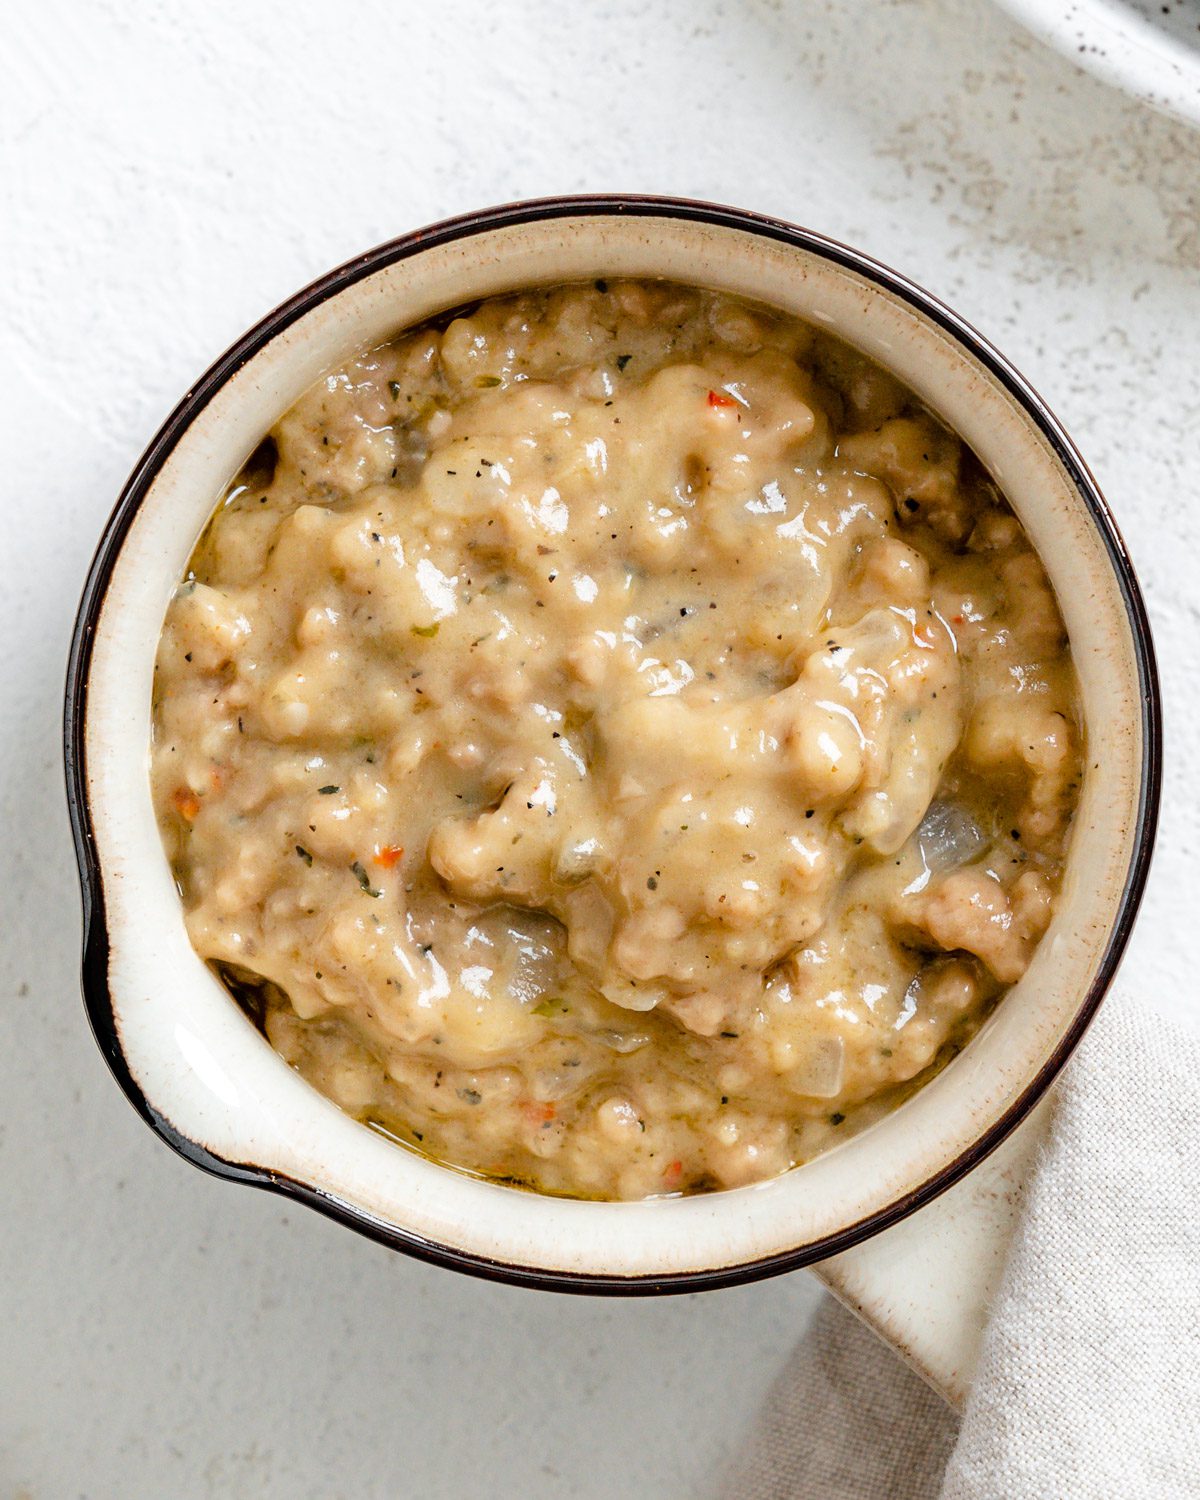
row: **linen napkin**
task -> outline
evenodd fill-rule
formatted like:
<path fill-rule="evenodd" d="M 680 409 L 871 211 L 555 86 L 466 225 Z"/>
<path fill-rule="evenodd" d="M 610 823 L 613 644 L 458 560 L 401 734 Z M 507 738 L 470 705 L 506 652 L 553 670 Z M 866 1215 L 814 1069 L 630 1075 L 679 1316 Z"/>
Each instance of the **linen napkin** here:
<path fill-rule="evenodd" d="M 1200 1495 L 1200 1038 L 1118 993 L 1109 998 L 1057 1086 L 1051 1130 L 1027 1185 L 1008 1264 L 990 1314 L 976 1378 L 961 1420 L 850 1313 L 828 1300 L 782 1375 L 722 1492 L 726 1500 L 1105 1500 L 1192 1500 Z"/>

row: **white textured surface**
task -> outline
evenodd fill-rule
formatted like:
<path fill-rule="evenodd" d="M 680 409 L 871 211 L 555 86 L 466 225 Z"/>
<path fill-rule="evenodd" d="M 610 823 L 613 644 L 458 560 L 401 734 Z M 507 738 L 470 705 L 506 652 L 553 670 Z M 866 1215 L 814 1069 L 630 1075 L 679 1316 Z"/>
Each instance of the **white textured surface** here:
<path fill-rule="evenodd" d="M 1125 975 L 1135 990 L 1199 1023 L 1190 958 L 1200 813 L 1200 696 L 1190 664 L 1199 626 L 1200 140 L 1080 75 L 980 0 L 897 3 L 539 3 L 169 5 L 19 0 L 6 16 L 0 281 L 5 431 L 3 638 L 0 1083 L 0 1283 L 5 1289 L 6 1358 L 0 1366 L 0 1494 L 33 1497 L 270 1497 L 718 1495 L 722 1468 L 813 1306 L 809 1277 L 661 1304 L 580 1302 L 484 1286 L 398 1259 L 295 1207 L 201 1177 L 158 1146 L 119 1097 L 87 1036 L 77 996 L 77 896 L 61 795 L 58 736 L 62 666 L 76 594 L 101 524 L 133 459 L 189 380 L 252 320 L 302 282 L 370 243 L 449 213 L 520 195 L 620 188 L 707 196 L 790 217 L 860 245 L 923 281 L 991 335 L 1047 396 L 1089 456 L 1139 562 L 1163 657 L 1170 743 L 1161 853 Z"/>

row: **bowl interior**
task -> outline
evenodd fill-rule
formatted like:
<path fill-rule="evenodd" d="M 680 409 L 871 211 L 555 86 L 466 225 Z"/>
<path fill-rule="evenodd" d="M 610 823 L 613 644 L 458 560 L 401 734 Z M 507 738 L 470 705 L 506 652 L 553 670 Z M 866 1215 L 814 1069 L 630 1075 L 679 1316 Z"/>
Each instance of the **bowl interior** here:
<path fill-rule="evenodd" d="M 718 1280 L 749 1264 L 797 1263 L 830 1252 L 920 1202 L 995 1142 L 1062 1058 L 1115 965 L 1137 897 L 1153 795 L 1144 696 L 1151 685 L 1136 593 L 1087 480 L 1058 430 L 984 346 L 969 347 L 951 315 L 840 248 L 747 217 L 681 206 L 592 204 L 522 209 L 459 223 L 368 255 L 288 304 L 226 356 L 169 422 L 132 480 L 98 561 L 83 737 L 85 787 L 102 893 L 92 917 L 107 924 L 107 973 L 91 974 L 93 1015 L 104 1032 L 111 995 L 111 1044 L 121 1051 L 128 1084 L 175 1133 L 221 1162 L 299 1185 L 363 1226 L 394 1240 L 536 1275 L 656 1279 L 702 1274 Z M 571 1203 L 497 1186 L 430 1163 L 373 1135 L 311 1089 L 268 1048 L 190 947 L 152 809 L 147 772 L 152 665 L 167 602 L 222 488 L 277 417 L 324 371 L 433 313 L 482 296 L 535 284 L 603 275 L 666 276 L 756 298 L 828 328 L 896 372 L 973 447 L 1012 502 L 1054 581 L 1075 654 L 1091 748 L 1058 912 L 1030 968 L 959 1058 L 891 1116 L 819 1159 L 776 1180 L 712 1196 L 634 1204 Z"/>

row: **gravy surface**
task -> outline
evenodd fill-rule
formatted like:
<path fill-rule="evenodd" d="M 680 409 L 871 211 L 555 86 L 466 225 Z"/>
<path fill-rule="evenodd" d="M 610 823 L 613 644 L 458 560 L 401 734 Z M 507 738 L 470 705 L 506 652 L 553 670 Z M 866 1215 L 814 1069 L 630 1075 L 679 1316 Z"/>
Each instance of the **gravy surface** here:
<path fill-rule="evenodd" d="M 967 1041 L 1002 991 L 1022 975 L 1049 920 L 1079 786 L 1082 733 L 1069 647 L 1051 588 L 1019 524 L 973 455 L 884 370 L 797 320 L 714 293 L 616 279 L 492 299 L 448 323 L 409 332 L 322 380 L 282 418 L 221 501 L 168 611 L 156 668 L 152 778 L 164 838 L 182 894 L 190 936 L 288 1061 L 347 1112 L 442 1162 L 553 1193 L 624 1199 L 736 1186 L 798 1165 L 891 1109 Z"/>

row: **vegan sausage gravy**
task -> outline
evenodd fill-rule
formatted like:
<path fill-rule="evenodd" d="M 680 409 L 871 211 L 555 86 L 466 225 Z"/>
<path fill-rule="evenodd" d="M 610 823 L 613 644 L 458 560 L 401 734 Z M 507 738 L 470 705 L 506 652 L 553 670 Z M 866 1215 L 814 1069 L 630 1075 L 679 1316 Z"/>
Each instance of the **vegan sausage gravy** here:
<path fill-rule="evenodd" d="M 896 1106 L 958 1051 L 1027 966 L 1050 919 L 1080 785 L 1083 732 L 1068 641 L 1052 589 L 1016 517 L 974 455 L 883 368 L 804 322 L 727 296 L 667 283 L 612 279 L 503 296 L 405 333 L 326 376 L 282 417 L 223 496 L 168 609 L 155 670 L 153 794 L 193 944 L 289 1063 L 351 1116 L 443 1164 L 556 1195 L 625 1200 L 733 1188 L 798 1166 Z"/>

